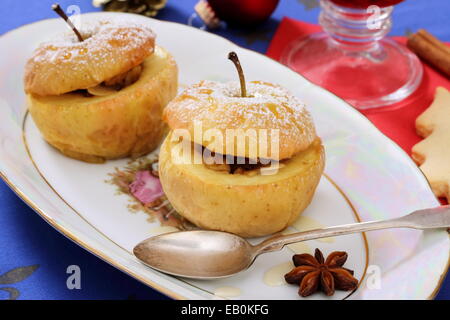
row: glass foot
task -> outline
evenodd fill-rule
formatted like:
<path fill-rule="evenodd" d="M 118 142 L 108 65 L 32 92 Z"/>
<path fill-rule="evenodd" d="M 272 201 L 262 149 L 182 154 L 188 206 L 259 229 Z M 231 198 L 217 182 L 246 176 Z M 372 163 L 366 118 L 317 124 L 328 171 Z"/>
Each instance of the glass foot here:
<path fill-rule="evenodd" d="M 386 38 L 362 48 L 362 45 L 346 45 L 335 41 L 325 33 L 317 33 L 294 42 L 286 50 L 281 58 L 281 62 L 298 72 L 311 81 L 323 87 L 344 99 L 352 105 L 359 109 L 365 109 L 391 105 L 404 99 L 414 92 L 421 82 L 423 72 L 423 68 L 418 58 L 405 47 L 392 40 Z"/>

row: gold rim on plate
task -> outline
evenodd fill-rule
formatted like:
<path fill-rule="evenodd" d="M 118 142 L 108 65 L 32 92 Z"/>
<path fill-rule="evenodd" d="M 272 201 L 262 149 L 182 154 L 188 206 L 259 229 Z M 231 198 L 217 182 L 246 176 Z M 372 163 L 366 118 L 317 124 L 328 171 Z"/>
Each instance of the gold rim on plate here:
<path fill-rule="evenodd" d="M 0 176 L 13 191 L 48 223 L 54 228 L 71 240 L 106 262 L 123 271 L 145 284 L 153 288 L 174 299 L 187 299 L 187 298 L 151 280 L 145 279 L 128 268 L 116 262 L 103 253 L 78 238 L 70 231 L 57 223 L 43 210 L 38 206 L 0 170 Z M 116 243 L 92 225 L 63 199 L 46 180 L 34 162 L 29 151 L 24 132 L 24 125 L 29 111 L 26 111 L 23 118 L 22 129 L 22 134 L 26 150 L 34 166 L 39 174 L 55 194 L 84 221 L 102 235 L 106 239 L 128 253 L 130 252 Z M 356 219 L 360 222 L 361 220 L 353 205 L 342 189 L 327 175 L 325 176 L 341 194 L 354 212 Z M 441 275 L 436 287 L 428 299 L 433 299 L 438 292 L 444 280 L 450 266 L 450 258 L 444 271 Z M 55 20 L 57 19 L 47 19 L 23 25 L 0 35 L 0 38 L 10 33 L 45 21 Z M 365 277 L 368 265 L 369 253 L 368 240 L 363 232 L 363 237 L 366 250 L 366 264 L 360 284 Z M 289 71 L 294 72 L 272 58 L 258 52 L 252 51 L 252 52 L 269 59 Z M 368 125 L 374 126 L 361 112 L 350 107 L 354 112 L 367 121 Z M 402 149 L 391 139 L 382 133 L 398 150 L 406 154 L 406 152 Z M 214 34 L 208 33 L 208 34 L 219 38 L 237 47 L 237 45 L 227 39 Z M 174 24 L 189 28 L 189 26 L 180 23 L 165 21 L 157 21 L 160 23 L 167 23 Z M 206 290 L 197 287 L 180 279 L 178 279 L 191 286 L 206 292 Z M 93 12 L 82 15 L 92 15 L 99 14 L 99 12 Z M 344 298 L 345 300 L 354 293 L 357 289 Z M 192 27 L 191 28 L 201 32 L 206 32 Z M 332 93 L 329 93 L 338 98 L 336 99 L 343 100 Z M 243 50 L 249 50 L 239 46 Z M 136 14 L 126 13 L 133 16 Z M 419 170 L 422 175 L 424 174 Z"/>

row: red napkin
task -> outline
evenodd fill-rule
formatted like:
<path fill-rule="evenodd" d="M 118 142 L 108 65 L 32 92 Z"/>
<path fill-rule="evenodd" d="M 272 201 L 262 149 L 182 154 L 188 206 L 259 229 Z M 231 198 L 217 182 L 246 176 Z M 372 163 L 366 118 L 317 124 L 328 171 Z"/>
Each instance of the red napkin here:
<path fill-rule="evenodd" d="M 411 154 L 411 147 L 422 139 L 415 133 L 415 120 L 431 103 L 434 97 L 434 91 L 437 86 L 441 86 L 450 90 L 450 81 L 437 71 L 424 64 L 424 75 L 422 83 L 418 89 L 409 97 L 405 100 L 397 104 L 386 107 L 373 110 L 362 111 L 382 132 L 393 140 L 409 154 Z M 294 40 L 311 33 L 317 32 L 321 30 L 319 26 L 302 22 L 285 17 L 280 24 L 270 44 L 267 55 L 275 60 L 279 60 L 280 56 L 287 44 Z M 395 37 L 394 39 L 402 43 L 406 42 L 405 37 Z"/>

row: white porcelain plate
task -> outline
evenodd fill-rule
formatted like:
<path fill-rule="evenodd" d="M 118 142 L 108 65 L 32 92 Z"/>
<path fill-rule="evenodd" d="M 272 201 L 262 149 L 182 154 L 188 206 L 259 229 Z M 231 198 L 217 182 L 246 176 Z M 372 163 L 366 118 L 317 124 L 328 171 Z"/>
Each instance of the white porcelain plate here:
<path fill-rule="evenodd" d="M 133 245 L 157 232 L 158 222 L 148 222 L 148 215 L 142 212 L 133 213 L 128 210 L 128 195 L 117 195 L 114 185 L 105 183 L 109 173 L 126 165 L 127 160 L 111 161 L 101 165 L 89 164 L 64 157 L 45 143 L 31 118 L 26 115 L 22 80 L 25 61 L 40 42 L 66 28 L 61 20 L 53 19 L 28 25 L 0 37 L 0 168 L 2 176 L 12 189 L 52 226 L 83 247 L 116 267 L 154 288 L 174 298 L 203 299 L 225 298 L 242 299 L 302 299 L 297 294 L 298 287 L 284 283 L 282 276 L 291 266 L 289 262 L 294 252 L 310 252 L 319 247 L 326 255 L 334 250 L 345 250 L 350 255 L 346 267 L 353 269 L 361 284 L 354 293 L 337 292 L 333 299 L 416 299 L 431 298 L 436 292 L 448 268 L 450 240 L 446 231 L 387 230 L 308 242 L 288 247 L 282 251 L 261 256 L 249 270 L 230 278 L 214 281 L 196 281 L 176 278 L 155 271 L 141 264 L 131 253 Z M 297 225 L 305 227 L 327 226 L 401 216 L 414 210 L 438 205 L 425 178 L 406 154 L 396 145 L 382 134 L 363 116 L 334 95 L 312 84 L 294 72 L 263 55 L 237 47 L 230 42 L 215 35 L 179 24 L 164 22 L 127 14 L 95 13 L 81 16 L 81 24 L 92 19 L 118 17 L 137 20 L 152 27 L 158 36 L 157 43 L 168 49 L 175 57 L 179 65 L 181 86 L 204 79 L 227 80 L 236 78 L 234 67 L 227 59 L 227 53 L 232 50 L 238 52 L 248 80 L 265 80 L 285 86 L 307 103 L 314 118 L 319 133 L 325 144 L 327 157 L 326 174 L 322 179 L 311 204 Z M 310 297 L 317 300 L 326 298 L 322 293 Z"/>

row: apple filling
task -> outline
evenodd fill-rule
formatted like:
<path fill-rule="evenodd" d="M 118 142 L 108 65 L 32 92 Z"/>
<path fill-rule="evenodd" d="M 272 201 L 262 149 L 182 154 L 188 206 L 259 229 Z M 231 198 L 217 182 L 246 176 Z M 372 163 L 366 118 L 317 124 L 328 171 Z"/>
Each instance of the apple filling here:
<path fill-rule="evenodd" d="M 116 89 L 116 90 L 120 90 L 136 82 L 139 78 L 141 74 L 143 69 L 143 65 L 141 64 L 121 74 L 117 75 L 112 78 L 105 81 L 101 84 L 107 87 L 112 87 Z"/>
<path fill-rule="evenodd" d="M 76 90 L 72 93 L 77 93 L 81 94 L 86 97 L 99 96 L 106 96 L 117 92 L 129 86 L 138 81 L 140 77 L 143 70 L 143 64 L 141 64 L 125 72 L 115 76 L 107 80 L 96 86 L 85 89 Z"/>
<path fill-rule="evenodd" d="M 238 174 L 250 176 L 255 176 L 260 174 L 260 168 L 267 168 L 271 166 L 271 161 L 252 160 L 248 158 L 240 157 L 229 155 L 217 154 L 211 151 L 205 153 L 206 147 L 202 146 L 202 152 L 204 161 L 203 163 L 205 167 L 211 170 L 223 172 L 230 174 Z M 278 162 L 278 169 L 284 166 L 284 161 L 280 161 L 282 162 Z"/>

